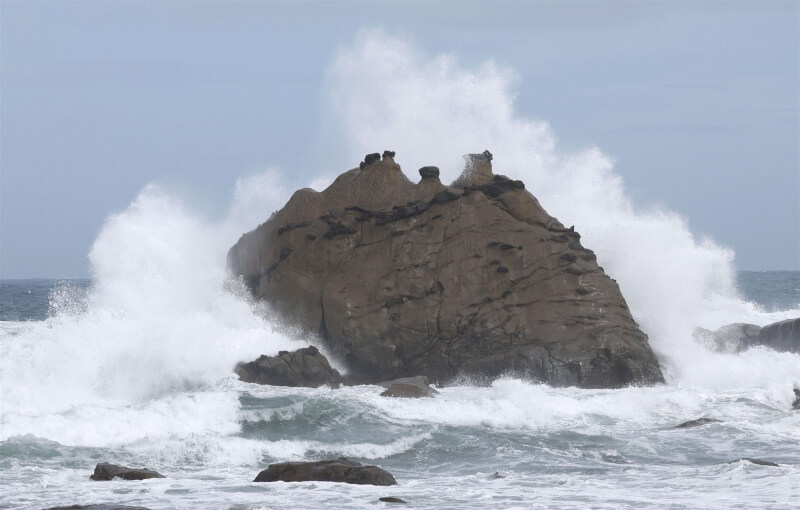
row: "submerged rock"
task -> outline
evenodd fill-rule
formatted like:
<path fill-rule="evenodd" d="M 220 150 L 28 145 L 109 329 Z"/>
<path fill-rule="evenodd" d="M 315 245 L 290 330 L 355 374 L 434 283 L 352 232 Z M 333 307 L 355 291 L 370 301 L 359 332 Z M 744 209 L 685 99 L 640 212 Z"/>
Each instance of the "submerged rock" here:
<path fill-rule="evenodd" d="M 235 367 L 235 371 L 242 381 L 253 383 L 280 386 L 303 387 L 318 387 L 324 385 L 338 387 L 342 379 L 338 371 L 331 367 L 326 357 L 314 346 L 310 346 L 292 352 L 282 351 L 276 356 L 261 355 L 257 360 L 246 363 L 240 363 Z"/>
<path fill-rule="evenodd" d="M 320 338 L 347 367 L 353 383 L 374 383 L 412 374 L 423 374 L 438 384 L 463 376 L 486 380 L 511 374 L 546 382 L 555 386 L 612 387 L 663 382 L 661 370 L 644 334 L 633 319 L 618 286 L 597 264 L 597 256 L 579 242 L 581 235 L 549 215 L 521 182 L 493 173 L 490 152 L 467 156 L 467 167 L 454 186 L 444 185 L 427 169 L 418 184 L 410 181 L 392 158 L 365 157 L 364 164 L 341 175 L 324 191 L 298 190 L 281 210 L 253 231 L 245 234 L 227 254 L 232 272 L 241 276 L 256 298 L 267 301 L 285 320 Z M 300 228 L 278 230 L 285 225 L 305 225 Z"/>
<path fill-rule="evenodd" d="M 773 462 L 754 458 L 741 458 L 736 460 L 729 462 L 729 464 L 740 462 L 747 462 L 758 465 L 772 467 L 779 467 L 779 465 Z"/>
<path fill-rule="evenodd" d="M 273 482 L 278 481 L 291 482 L 314 481 L 325 481 L 356 484 L 361 484 L 385 486 L 396 485 L 396 481 L 390 473 L 376 466 L 365 466 L 357 462 L 341 458 L 340 459 L 314 462 L 292 462 L 272 464 L 258 474 L 254 482 Z"/>
<path fill-rule="evenodd" d="M 165 478 L 164 476 L 155 471 L 142 468 L 132 468 L 106 463 L 99 463 L 90 477 L 94 481 L 109 481 L 115 478 L 120 478 L 126 480 L 141 480 L 155 478 Z"/>
<path fill-rule="evenodd" d="M 409 377 L 394 379 L 390 381 L 384 381 L 376 384 L 388 389 L 380 394 L 381 396 L 394 397 L 416 398 L 425 397 L 430 397 L 439 392 L 430 386 L 428 378 L 424 376 Z"/>
<path fill-rule="evenodd" d="M 432 397 L 436 391 L 431 388 L 414 384 L 400 383 L 391 384 L 388 389 L 381 393 L 380 395 L 386 397 L 414 398 Z"/>
<path fill-rule="evenodd" d="M 380 497 L 379 500 L 381 502 L 390 503 L 407 504 L 407 502 L 400 498 L 394 497 Z"/>
<path fill-rule="evenodd" d="M 150 510 L 144 507 L 110 504 L 100 504 L 78 505 L 52 507 L 44 510 Z"/>
<path fill-rule="evenodd" d="M 697 419 L 684 422 L 672 428 L 678 429 L 691 428 L 702 426 L 713 423 L 720 423 L 721 420 L 710 418 L 701 418 Z"/>

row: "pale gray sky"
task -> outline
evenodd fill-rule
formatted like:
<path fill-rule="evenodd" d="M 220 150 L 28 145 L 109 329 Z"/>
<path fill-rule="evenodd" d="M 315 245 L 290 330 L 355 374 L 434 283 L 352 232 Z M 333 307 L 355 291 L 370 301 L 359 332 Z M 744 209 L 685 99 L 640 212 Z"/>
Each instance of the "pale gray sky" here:
<path fill-rule="evenodd" d="M 781 2 L 195 2 L 167 1 L 86 2 L 1 0 L 0 173 L 0 278 L 87 276 L 87 252 L 107 215 L 124 209 L 146 184 L 159 181 L 211 217 L 227 208 L 236 178 L 272 166 L 282 170 L 290 187 L 306 185 L 315 172 L 342 171 L 356 164 L 337 151 L 326 90 L 326 72 L 339 49 L 352 44 L 360 29 L 377 26 L 406 38 L 432 55 L 450 53 L 467 67 L 491 59 L 516 71 L 516 111 L 525 118 L 548 120 L 562 147 L 580 149 L 594 144 L 611 157 L 637 204 L 661 204 L 685 216 L 693 230 L 735 250 L 738 269 L 800 269 L 800 2 Z"/>

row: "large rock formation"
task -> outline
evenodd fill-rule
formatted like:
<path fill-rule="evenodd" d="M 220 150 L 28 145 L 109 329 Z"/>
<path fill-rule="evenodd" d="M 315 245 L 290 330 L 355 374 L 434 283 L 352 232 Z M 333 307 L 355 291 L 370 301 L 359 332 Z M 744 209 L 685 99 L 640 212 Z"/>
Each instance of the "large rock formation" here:
<path fill-rule="evenodd" d="M 298 190 L 281 210 L 253 231 L 245 234 L 229 252 L 228 261 L 233 273 L 241 275 L 256 297 L 265 300 L 290 321 L 318 335 L 347 366 L 356 381 L 375 382 L 404 376 L 425 375 L 438 384 L 458 376 L 474 376 L 484 380 L 511 373 L 561 386 L 611 387 L 663 381 L 661 371 L 646 338 L 634 321 L 615 281 L 598 266 L 595 254 L 581 244 L 579 234 L 548 214 L 521 183 L 493 173 L 490 152 L 468 156 L 466 170 L 452 187 L 441 184 L 436 167 L 423 167 L 419 183 L 410 182 L 388 152 L 368 155 L 358 168 L 343 173 L 325 191 Z"/>
<path fill-rule="evenodd" d="M 288 462 L 269 465 L 267 469 L 260 472 L 253 482 L 271 482 L 282 481 L 286 482 L 325 481 L 354 484 L 388 486 L 398 484 L 393 476 L 385 470 L 376 466 L 365 466 L 358 462 L 352 461 L 345 458 L 341 459 L 310 462 Z"/>

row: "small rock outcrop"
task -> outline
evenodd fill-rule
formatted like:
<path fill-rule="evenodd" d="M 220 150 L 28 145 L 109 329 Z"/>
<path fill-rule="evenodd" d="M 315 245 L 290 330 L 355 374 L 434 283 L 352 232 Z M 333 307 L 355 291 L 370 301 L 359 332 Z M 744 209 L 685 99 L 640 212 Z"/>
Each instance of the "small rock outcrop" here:
<path fill-rule="evenodd" d="M 721 420 L 710 418 L 701 418 L 697 419 L 684 422 L 672 428 L 679 429 L 693 428 L 713 423 L 720 423 Z"/>
<path fill-rule="evenodd" d="M 739 462 L 748 462 L 757 465 L 772 467 L 779 467 L 779 465 L 773 462 L 755 458 L 741 458 L 736 460 L 728 462 L 732 464 Z"/>
<path fill-rule="evenodd" d="M 787 352 L 800 353 L 800 318 L 781 321 L 762 327 L 753 324 L 739 323 L 725 325 L 714 331 L 703 328 L 696 328 L 694 332 L 694 338 L 712 350 L 719 352 L 732 353 L 738 353 L 755 346 L 764 346 L 779 352 Z"/>
<path fill-rule="evenodd" d="M 762 328 L 759 332 L 757 341 L 757 345 L 762 345 L 779 352 L 785 352 L 800 353 L 800 318 L 786 320 L 768 325 Z"/>
<path fill-rule="evenodd" d="M 423 167 L 417 184 L 405 177 L 391 152 L 368 154 L 360 166 L 342 174 L 322 193 L 309 189 L 297 190 L 285 206 L 259 227 L 243 236 L 228 253 L 229 268 L 244 281 L 256 298 L 267 301 L 286 321 L 319 338 L 348 369 L 348 382 L 371 383 L 423 374 L 439 385 L 461 376 L 484 381 L 511 374 L 562 386 L 602 388 L 663 382 L 663 377 L 647 338 L 635 322 L 616 282 L 599 267 L 594 251 L 582 245 L 580 234 L 549 215 L 521 181 L 493 174 L 491 152 L 467 155 L 465 173 L 450 187 L 442 183 L 433 167 Z"/>
<path fill-rule="evenodd" d="M 393 476 L 388 472 L 376 466 L 365 466 L 358 462 L 340 458 L 341 459 L 312 462 L 292 462 L 272 464 L 258 474 L 254 482 L 269 482 L 282 481 L 287 482 L 324 481 L 368 485 L 388 486 L 398 484 Z"/>
<path fill-rule="evenodd" d="M 338 371 L 331 367 L 326 357 L 314 346 L 310 346 L 291 352 L 281 350 L 277 356 L 270 356 L 262 355 L 257 360 L 245 363 L 240 363 L 235 367 L 235 371 L 242 381 L 246 382 L 269 385 L 299 387 L 317 387 L 325 385 L 336 387 L 340 385 L 342 378 Z"/>
<path fill-rule="evenodd" d="M 384 381 L 377 384 L 387 389 L 380 396 L 407 398 L 413 398 L 430 397 L 439 392 L 430 386 L 428 378 L 424 376 L 416 376 L 412 377 L 399 378 L 389 381 Z"/>
<path fill-rule="evenodd" d="M 408 503 L 404 500 L 400 498 L 394 497 L 380 497 L 379 500 L 380 502 L 389 503 L 406 504 Z"/>
<path fill-rule="evenodd" d="M 99 463 L 90 477 L 94 481 L 109 481 L 115 478 L 120 478 L 126 480 L 141 480 L 155 478 L 166 478 L 158 472 L 152 470 L 141 468 L 132 468 L 106 463 Z"/>
<path fill-rule="evenodd" d="M 800 389 L 796 388 L 795 387 L 793 391 L 794 393 L 795 399 L 792 405 L 792 409 L 795 410 L 800 410 Z"/>
<path fill-rule="evenodd" d="M 394 383 L 379 395 L 386 397 L 407 398 L 415 398 L 432 397 L 436 391 L 428 387 L 415 384 L 401 383 Z"/>

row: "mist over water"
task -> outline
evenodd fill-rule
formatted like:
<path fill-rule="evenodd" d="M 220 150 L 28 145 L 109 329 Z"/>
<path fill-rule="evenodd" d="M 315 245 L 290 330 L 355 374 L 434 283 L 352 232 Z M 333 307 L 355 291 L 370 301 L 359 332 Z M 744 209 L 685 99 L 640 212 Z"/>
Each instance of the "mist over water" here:
<path fill-rule="evenodd" d="M 86 293 L 63 285 L 52 292 L 48 320 L 0 323 L 1 405 L 0 454 L 12 459 L 9 477 L 19 481 L 12 492 L 21 502 L 36 483 L 70 496 L 70 485 L 85 489 L 86 466 L 101 460 L 147 464 L 172 471 L 181 493 L 157 480 L 145 504 L 154 507 L 188 507 L 182 495 L 199 491 L 207 509 L 229 504 L 226 494 L 248 504 L 319 505 L 332 499 L 359 507 L 364 487 L 324 487 L 287 496 L 279 491 L 256 493 L 247 482 L 270 461 L 348 456 L 375 461 L 405 480 L 404 493 L 482 506 L 487 474 L 503 468 L 512 472 L 492 487 L 512 500 L 529 489 L 553 505 L 576 492 L 585 503 L 626 499 L 625 490 L 597 486 L 591 474 L 600 471 L 624 488 L 639 487 L 644 495 L 630 504 L 645 506 L 671 493 L 679 504 L 701 503 L 703 493 L 721 477 L 738 481 L 735 495 L 758 505 L 777 495 L 786 503 L 795 497 L 798 453 L 785 446 L 800 439 L 799 413 L 788 413 L 792 386 L 800 386 L 800 356 L 758 348 L 737 355 L 712 353 L 691 338 L 694 327 L 714 328 L 733 322 L 765 324 L 800 315 L 800 307 L 768 312 L 737 295 L 732 251 L 692 234 L 687 220 L 666 209 L 635 207 L 612 163 L 597 147 L 576 152 L 562 151 L 547 122 L 522 118 L 514 111 L 514 71 L 491 62 L 469 69 L 452 56 L 428 56 L 405 40 L 368 30 L 339 53 L 329 70 L 330 97 L 347 144 L 344 170 L 356 166 L 366 153 L 390 149 L 411 180 L 420 166 L 439 165 L 444 183 L 457 178 L 463 166 L 462 154 L 492 150 L 494 171 L 521 180 L 553 216 L 577 229 L 609 275 L 616 280 L 664 368 L 666 386 L 617 390 L 555 389 L 515 379 L 500 379 L 488 387 L 444 387 L 435 399 L 399 400 L 380 398 L 374 388 L 312 389 L 258 387 L 239 382 L 231 370 L 237 362 L 296 348 L 316 339 L 292 339 L 225 269 L 225 255 L 241 234 L 254 228 L 286 203 L 291 193 L 275 168 L 237 181 L 226 217 L 211 221 L 159 186 L 147 186 L 127 209 L 108 217 L 89 254 L 93 283 Z M 755 484 L 747 466 L 723 464 L 736 456 L 767 454 L 789 464 L 767 486 Z M 670 426 L 703 415 L 725 421 L 710 432 L 677 436 Z M 331 175 L 308 176 L 313 187 L 324 188 Z M 50 458 L 64 458 L 67 465 L 47 463 Z M 640 470 L 633 477 L 626 466 Z"/>

